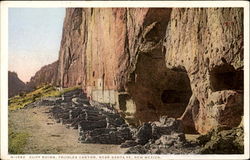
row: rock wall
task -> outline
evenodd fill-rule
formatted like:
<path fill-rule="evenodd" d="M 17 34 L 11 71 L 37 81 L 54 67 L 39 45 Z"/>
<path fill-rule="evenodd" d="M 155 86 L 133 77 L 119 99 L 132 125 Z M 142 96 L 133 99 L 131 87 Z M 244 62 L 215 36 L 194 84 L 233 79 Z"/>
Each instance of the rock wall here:
<path fill-rule="evenodd" d="M 239 8 L 223 9 L 204 9 L 138 8 L 69 8 L 66 12 L 60 51 L 57 83 L 64 87 L 68 87 L 76 85 L 82 85 L 83 90 L 93 102 L 108 103 L 114 106 L 125 118 L 130 123 L 136 124 L 146 121 L 153 121 L 164 115 L 181 119 L 187 131 L 196 131 L 204 133 L 219 125 L 236 126 L 242 114 L 243 100 L 243 9 Z"/>
<path fill-rule="evenodd" d="M 79 8 L 75 8 L 77 9 L 67 9 L 63 27 L 63 31 L 60 50 L 59 53 L 58 80 L 57 83 L 63 87 L 69 87 L 82 84 L 83 79 L 84 81 L 85 66 L 84 59 L 86 43 L 87 31 L 85 28 L 85 14 L 83 14 L 83 9 Z"/>
<path fill-rule="evenodd" d="M 186 111 L 181 118 L 190 128 L 193 124 L 198 132 L 205 133 L 212 128 L 222 125 L 234 127 L 240 123 L 243 112 L 243 27 L 243 8 L 212 8 L 210 9 L 173 9 L 166 36 L 166 41 L 165 45 L 166 49 L 166 64 L 168 68 L 176 68 L 183 72 L 187 72 L 190 81 L 193 94 Z"/>
<path fill-rule="evenodd" d="M 59 61 L 56 61 L 51 64 L 43 66 L 40 70 L 36 72 L 34 76 L 32 77 L 31 78 L 27 85 L 31 88 L 35 88 L 45 84 L 56 84 L 57 78 L 58 62 Z"/>

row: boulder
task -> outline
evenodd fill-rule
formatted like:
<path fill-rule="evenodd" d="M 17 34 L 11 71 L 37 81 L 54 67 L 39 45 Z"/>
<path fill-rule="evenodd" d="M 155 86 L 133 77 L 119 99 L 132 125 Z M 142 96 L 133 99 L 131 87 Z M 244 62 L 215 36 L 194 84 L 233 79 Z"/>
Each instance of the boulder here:
<path fill-rule="evenodd" d="M 163 122 L 162 124 L 163 120 L 160 122 L 153 122 L 152 125 L 152 136 L 155 138 L 153 139 L 157 139 L 161 137 L 161 135 L 168 135 L 172 133 L 173 132 L 181 132 L 183 131 L 181 122 L 180 121 L 173 118 L 168 118 L 164 120 L 164 124 Z"/>
<path fill-rule="evenodd" d="M 177 145 L 182 144 L 186 142 L 185 135 L 182 133 L 172 133 L 174 134 L 167 135 L 163 135 L 156 141 L 160 141 L 157 143 L 160 144 L 167 146 Z"/>
<path fill-rule="evenodd" d="M 152 138 L 152 127 L 150 123 L 144 123 L 139 129 L 135 135 L 136 141 L 138 143 L 142 145 L 146 144 L 148 141 L 148 140 Z"/>
<path fill-rule="evenodd" d="M 237 127 L 235 128 L 226 130 L 218 129 L 212 131 L 205 135 L 200 136 L 198 139 L 200 144 L 203 145 L 199 152 L 203 154 L 227 154 L 225 153 L 243 154 L 244 152 L 244 135 L 243 128 L 239 127 Z"/>
<path fill-rule="evenodd" d="M 107 123 L 106 122 L 105 120 L 96 121 L 92 121 L 84 120 L 80 122 L 79 121 L 80 127 L 81 125 L 82 130 L 93 130 L 97 128 L 106 128 Z"/>

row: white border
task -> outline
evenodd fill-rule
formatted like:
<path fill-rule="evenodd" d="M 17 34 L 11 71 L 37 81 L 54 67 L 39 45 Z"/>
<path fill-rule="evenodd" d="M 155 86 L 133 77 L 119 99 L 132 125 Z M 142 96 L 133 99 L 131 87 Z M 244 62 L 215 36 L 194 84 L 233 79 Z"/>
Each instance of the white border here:
<path fill-rule="evenodd" d="M 8 7 L 28 7 L 39 8 L 44 7 L 48 8 L 69 7 L 93 7 L 97 8 L 112 7 L 128 7 L 132 8 L 145 7 L 176 7 L 186 7 L 184 8 L 191 7 L 246 7 L 250 4 L 246 1 L 16 1 L 4 1 L 2 2 L 1 2 L 3 6 Z"/>
<path fill-rule="evenodd" d="M 1 144 L 1 158 L 3 158 L 3 155 L 7 153 L 8 145 L 6 140 L 7 140 L 8 134 L 7 130 L 8 130 L 8 120 L 8 75 L 8 69 L 7 71 L 8 65 L 8 20 L 8 16 L 7 7 L 4 7 L 1 2 L 1 46 L 0 50 L 1 48 L 0 54 L 1 52 L 1 64 L 0 62 L 1 68 L 1 81 L 0 79 L 1 85 L 0 89 L 1 91 L 1 95 L 0 99 L 1 105 Z M 4 138 L 5 136 L 6 138 L 5 140 Z"/>
<path fill-rule="evenodd" d="M 38 159 L 48 159 L 54 156 L 53 160 L 54 159 L 71 159 L 72 157 L 66 157 L 69 156 L 78 156 L 77 159 L 106 159 L 104 160 L 113 159 L 155 159 L 249 159 L 249 90 L 249 2 L 245 1 L 176 1 L 134 1 L 98 1 L 100 2 L 92 1 L 28 1 L 17 1 L 19 2 L 11 1 L 5 1 L 1 3 L 1 58 L 0 56 L 1 64 L 1 89 L 0 87 L 1 93 L 1 146 L 1 159 L 35 159 L 33 158 L 29 157 L 33 155 L 16 155 L 14 156 L 8 155 L 7 133 L 8 127 L 8 95 L 8 79 L 7 81 L 8 67 L 8 7 L 16 7 L 49 8 L 72 7 L 96 7 L 94 8 L 112 7 L 164 7 L 168 8 L 173 7 L 244 7 L 244 84 L 244 115 L 245 147 L 244 155 L 116 155 L 112 154 L 106 155 L 105 154 L 95 155 L 90 154 L 86 155 L 35 155 L 42 157 Z M 65 158 L 60 158 L 59 156 L 63 156 Z M 17 157 L 19 156 L 25 156 L 23 157 Z M 114 158 L 115 155 L 118 158 Z M 107 158 L 102 157 L 106 156 Z"/>

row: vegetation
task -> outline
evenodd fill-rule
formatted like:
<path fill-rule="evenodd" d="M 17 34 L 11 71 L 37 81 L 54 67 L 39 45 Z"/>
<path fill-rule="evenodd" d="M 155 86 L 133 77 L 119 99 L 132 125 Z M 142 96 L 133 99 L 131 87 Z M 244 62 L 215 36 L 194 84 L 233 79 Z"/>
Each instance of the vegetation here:
<path fill-rule="evenodd" d="M 55 87 L 50 85 L 45 85 L 31 92 L 25 94 L 23 93 L 9 99 L 9 110 L 13 110 L 20 109 L 31 103 L 32 103 L 42 98 L 47 97 L 59 96 L 65 93 L 76 89 L 80 87 L 79 86 L 68 88 L 64 88 L 66 89 L 59 90 Z"/>
<path fill-rule="evenodd" d="M 29 135 L 28 133 L 24 132 L 15 132 L 13 128 L 14 127 L 9 127 L 9 137 L 8 135 L 9 141 L 9 149 L 8 149 L 10 154 L 22 154 L 23 152 L 24 146 L 26 145 Z"/>

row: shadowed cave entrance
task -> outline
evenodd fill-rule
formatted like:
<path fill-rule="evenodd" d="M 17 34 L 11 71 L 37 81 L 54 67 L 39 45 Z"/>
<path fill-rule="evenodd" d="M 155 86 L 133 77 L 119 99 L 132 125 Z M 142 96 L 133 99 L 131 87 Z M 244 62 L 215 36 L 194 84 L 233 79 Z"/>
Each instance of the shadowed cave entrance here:
<path fill-rule="evenodd" d="M 244 71 L 242 69 L 236 70 L 235 70 L 233 66 L 229 65 L 223 65 L 213 68 L 210 72 L 210 79 L 211 87 L 212 91 L 231 90 L 243 90 L 243 85 L 244 87 L 243 80 L 244 76 L 243 75 Z"/>
<path fill-rule="evenodd" d="M 190 95 L 190 91 L 189 90 L 187 91 L 170 90 L 164 90 L 161 95 L 161 99 L 164 104 L 179 103 L 185 103 L 189 100 L 190 96 L 189 93 Z M 189 96 L 187 96 L 188 94 Z"/>

